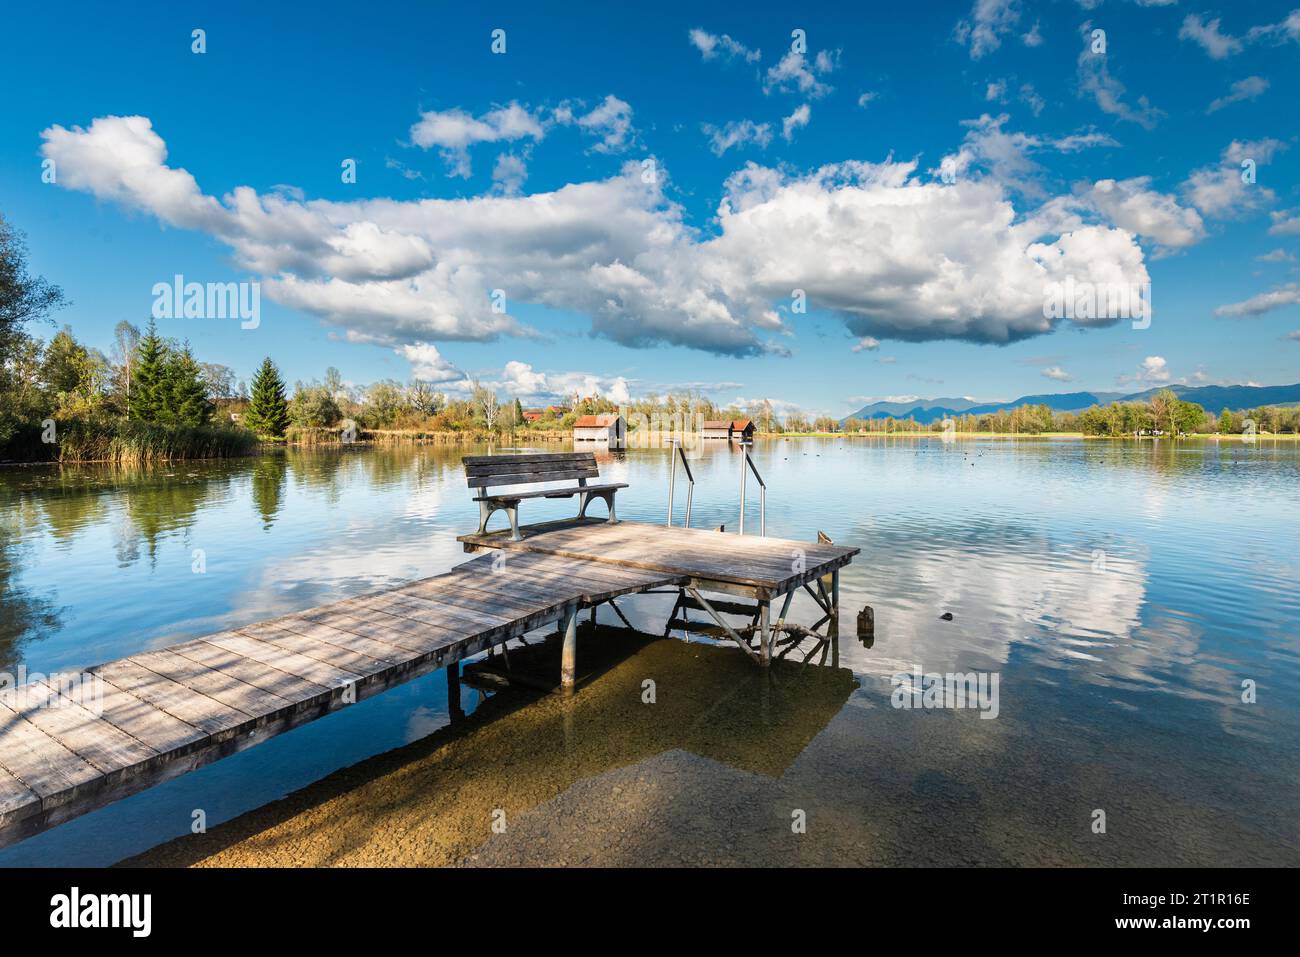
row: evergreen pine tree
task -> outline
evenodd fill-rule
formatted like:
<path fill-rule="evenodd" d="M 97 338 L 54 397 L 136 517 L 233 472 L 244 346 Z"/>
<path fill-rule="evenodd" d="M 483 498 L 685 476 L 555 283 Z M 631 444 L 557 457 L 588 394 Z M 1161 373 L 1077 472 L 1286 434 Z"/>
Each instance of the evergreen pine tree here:
<path fill-rule="evenodd" d="M 157 424 L 165 420 L 168 406 L 169 365 L 169 351 L 165 342 L 157 333 L 155 325 L 151 319 L 146 333 L 139 341 L 131 381 L 130 413 L 133 420 L 148 424 Z"/>
<path fill-rule="evenodd" d="M 257 434 L 275 437 L 283 436 L 290 422 L 288 406 L 285 395 L 285 386 L 276 367 L 268 356 L 254 375 L 249 406 L 244 416 L 244 424 Z"/>
<path fill-rule="evenodd" d="M 207 423 L 211 413 L 211 406 L 207 397 L 207 389 L 202 377 L 202 372 L 187 343 L 181 352 L 174 353 L 169 364 L 168 419 L 175 424 L 186 426 L 200 426 Z"/>

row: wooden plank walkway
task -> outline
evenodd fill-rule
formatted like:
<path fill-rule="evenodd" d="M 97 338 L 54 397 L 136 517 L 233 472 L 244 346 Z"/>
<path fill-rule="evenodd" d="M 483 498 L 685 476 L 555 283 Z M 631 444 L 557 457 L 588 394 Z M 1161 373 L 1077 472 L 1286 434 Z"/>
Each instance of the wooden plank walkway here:
<path fill-rule="evenodd" d="M 476 558 L 438 576 L 137 655 L 90 669 L 102 689 L 102 710 L 63 699 L 52 705 L 50 686 L 34 682 L 0 693 L 0 847 L 253 745 L 384 690 L 559 620 L 572 621 L 577 609 L 622 595 L 686 581 L 682 574 L 534 553 Z"/>
<path fill-rule="evenodd" d="M 485 548 L 539 554 L 683 576 L 706 588 L 739 593 L 767 601 L 848 564 L 861 549 L 759 536 L 742 536 L 711 531 L 626 521 L 610 524 L 602 519 L 568 520 L 521 526 L 521 541 L 512 541 L 508 530 L 459 536 L 467 551 Z"/>

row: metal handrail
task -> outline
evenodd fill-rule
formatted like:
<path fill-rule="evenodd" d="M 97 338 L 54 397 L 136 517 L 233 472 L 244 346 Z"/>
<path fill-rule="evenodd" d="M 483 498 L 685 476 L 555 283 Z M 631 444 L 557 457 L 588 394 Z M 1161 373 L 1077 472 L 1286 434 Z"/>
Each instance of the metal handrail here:
<path fill-rule="evenodd" d="M 671 463 L 667 517 L 667 525 L 671 528 L 673 517 L 673 504 L 676 464 L 679 457 L 685 469 L 688 481 L 688 494 L 684 524 L 684 527 L 689 527 L 693 499 L 694 477 L 679 440 L 672 439 L 673 454 L 671 456 Z"/>
<path fill-rule="evenodd" d="M 765 502 L 766 484 L 753 462 L 747 446 L 742 445 L 742 464 L 740 478 L 740 501 L 739 534 L 744 535 L 746 486 L 746 464 L 760 484 L 760 535 L 765 538 Z"/>

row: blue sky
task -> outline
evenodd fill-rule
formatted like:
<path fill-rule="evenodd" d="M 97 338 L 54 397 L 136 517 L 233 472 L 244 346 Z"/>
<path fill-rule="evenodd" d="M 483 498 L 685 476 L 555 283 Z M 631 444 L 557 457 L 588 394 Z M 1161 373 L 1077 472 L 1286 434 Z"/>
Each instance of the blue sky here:
<path fill-rule="evenodd" d="M 0 212 L 27 234 L 33 268 L 64 287 L 73 303 L 56 318 L 105 350 L 115 322 L 147 320 L 159 281 L 260 282 L 263 310 L 256 330 L 220 318 L 163 319 L 162 330 L 245 376 L 269 354 L 291 380 L 317 378 L 332 364 L 354 383 L 420 374 L 455 392 L 470 374 L 534 403 L 576 388 L 620 396 L 694 385 L 721 401 L 762 397 L 842 416 L 870 397 L 964 395 L 992 401 L 1036 392 L 1137 390 L 1162 382 L 1275 384 L 1300 380 L 1300 189 L 1296 94 L 1300 71 L 1300 15 L 1288 3 L 982 2 L 917 5 L 755 5 L 742 12 L 710 4 L 592 5 L 539 13 L 534 5 L 318 4 L 292 11 L 269 4 L 132 4 L 10 5 L 0 46 Z M 1043 291 L 1065 275 L 1092 282 L 1151 284 L 1152 322 L 1043 320 Z M 343 183 L 341 162 L 356 159 L 356 183 Z M 493 29 L 505 29 L 505 54 L 491 52 Z M 192 53 L 193 29 L 205 30 L 206 53 Z M 42 160 L 54 160 L 55 183 L 42 182 Z M 792 310 L 794 289 L 805 290 L 807 312 Z M 492 311 L 491 290 L 503 289 L 505 312 Z M 1241 182 L 1244 160 L 1254 162 L 1255 182 Z"/>

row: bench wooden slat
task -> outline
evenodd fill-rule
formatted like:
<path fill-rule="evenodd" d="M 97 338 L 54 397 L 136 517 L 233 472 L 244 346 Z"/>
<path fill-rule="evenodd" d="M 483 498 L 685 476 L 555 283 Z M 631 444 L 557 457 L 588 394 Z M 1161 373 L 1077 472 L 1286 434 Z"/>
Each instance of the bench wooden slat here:
<path fill-rule="evenodd" d="M 591 493 L 615 490 L 629 487 L 626 483 L 607 483 L 609 484 L 590 485 L 583 487 L 564 487 L 553 489 L 543 489 L 531 491 L 511 491 L 489 492 L 484 489 L 481 495 L 473 497 L 472 501 L 543 498 L 570 498 L 580 493 L 585 492 Z"/>
<path fill-rule="evenodd" d="M 599 471 L 593 467 L 589 469 L 576 469 L 564 471 L 495 473 L 490 475 L 467 475 L 467 487 L 478 487 L 519 485 L 595 478 L 599 477 Z"/>
<path fill-rule="evenodd" d="M 570 452 L 566 453 L 539 453 L 469 456 L 462 457 L 462 463 L 465 467 L 492 466 L 502 462 L 531 464 L 540 462 L 581 461 L 595 463 L 595 455 L 591 452 Z"/>
<path fill-rule="evenodd" d="M 486 465 L 475 465 L 465 466 L 466 474 L 485 475 L 507 472 L 534 472 L 543 473 L 547 472 L 599 468 L 593 458 L 587 459 L 571 459 L 543 462 L 520 462 L 511 456 L 504 456 L 502 460 Z"/>

